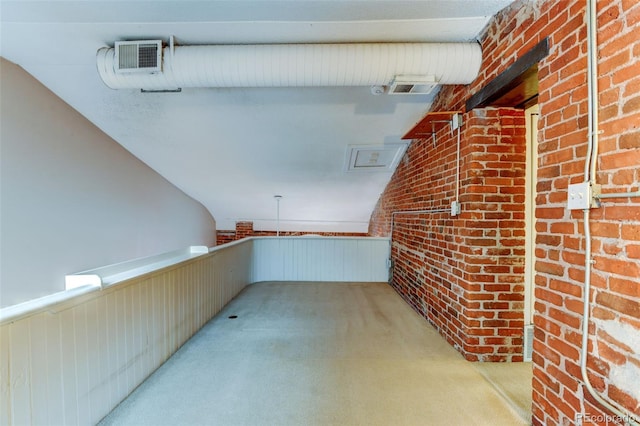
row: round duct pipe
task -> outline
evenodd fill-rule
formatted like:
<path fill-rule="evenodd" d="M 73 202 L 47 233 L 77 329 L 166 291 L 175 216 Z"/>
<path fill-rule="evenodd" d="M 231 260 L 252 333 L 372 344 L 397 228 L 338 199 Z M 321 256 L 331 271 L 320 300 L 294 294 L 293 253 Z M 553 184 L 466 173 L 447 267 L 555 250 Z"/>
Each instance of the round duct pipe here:
<path fill-rule="evenodd" d="M 204 45 L 165 47 L 162 57 L 162 73 L 121 73 L 116 70 L 115 48 L 101 48 L 97 54 L 97 63 L 100 76 L 107 86 L 113 89 L 125 89 L 170 90 L 180 88 L 230 87 L 308 87 L 389 85 L 396 76 L 432 77 L 437 84 L 468 84 L 477 77 L 482 59 L 481 47 L 475 43 L 349 43 L 341 44 Z"/>

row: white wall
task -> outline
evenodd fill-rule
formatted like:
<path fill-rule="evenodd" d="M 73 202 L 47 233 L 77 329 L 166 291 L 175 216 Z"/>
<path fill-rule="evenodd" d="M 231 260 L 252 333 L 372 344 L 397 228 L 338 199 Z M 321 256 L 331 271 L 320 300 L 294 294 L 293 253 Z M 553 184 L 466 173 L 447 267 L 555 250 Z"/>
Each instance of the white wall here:
<path fill-rule="evenodd" d="M 206 209 L 136 158 L 16 65 L 1 58 L 0 74 L 0 306 L 7 306 L 64 289 L 64 275 L 70 273 L 183 248 L 192 245 L 215 246 L 215 222 Z"/>

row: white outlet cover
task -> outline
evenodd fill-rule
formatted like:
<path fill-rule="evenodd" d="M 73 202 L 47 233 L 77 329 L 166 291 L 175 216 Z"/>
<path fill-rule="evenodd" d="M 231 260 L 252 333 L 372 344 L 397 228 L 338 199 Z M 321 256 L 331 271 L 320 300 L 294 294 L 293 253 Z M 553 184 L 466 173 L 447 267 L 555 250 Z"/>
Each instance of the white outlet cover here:
<path fill-rule="evenodd" d="M 568 209 L 573 210 L 583 210 L 591 208 L 591 190 L 589 182 L 583 182 L 576 184 L 570 184 L 568 188 Z"/>

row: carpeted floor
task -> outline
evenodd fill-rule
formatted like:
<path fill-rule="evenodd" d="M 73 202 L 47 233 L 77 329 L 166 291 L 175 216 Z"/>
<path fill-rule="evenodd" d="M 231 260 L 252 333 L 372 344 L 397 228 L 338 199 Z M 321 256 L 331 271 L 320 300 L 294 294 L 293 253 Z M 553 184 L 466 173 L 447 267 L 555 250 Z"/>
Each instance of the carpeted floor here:
<path fill-rule="evenodd" d="M 532 381 L 533 373 L 531 361 L 524 363 L 474 363 L 473 365 L 494 388 L 513 408 L 522 418 L 530 420 L 531 416 L 532 394 Z"/>
<path fill-rule="evenodd" d="M 530 364 L 499 364 L 482 370 L 482 365 L 467 362 L 451 347 L 385 283 L 258 283 L 248 287 L 161 367 L 127 399 L 102 421 L 102 425 L 449 425 L 529 425 L 531 385 Z"/>

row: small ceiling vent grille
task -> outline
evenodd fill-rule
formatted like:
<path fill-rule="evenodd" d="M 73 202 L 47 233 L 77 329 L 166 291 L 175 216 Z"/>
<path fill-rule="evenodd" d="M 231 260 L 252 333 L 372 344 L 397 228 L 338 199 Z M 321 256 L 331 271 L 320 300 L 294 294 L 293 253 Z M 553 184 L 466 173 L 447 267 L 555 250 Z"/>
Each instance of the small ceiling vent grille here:
<path fill-rule="evenodd" d="M 393 172 L 407 148 L 408 144 L 404 143 L 392 143 L 394 144 L 376 145 L 350 145 L 347 147 L 345 167 L 345 171 L 350 172 Z"/>
<path fill-rule="evenodd" d="M 115 64 L 117 73 L 158 73 L 162 71 L 162 40 L 146 40 L 144 41 L 129 41 L 115 42 Z"/>
<path fill-rule="evenodd" d="M 421 94 L 422 95 L 428 94 L 439 84 L 433 76 L 396 76 L 389 87 L 388 94 L 393 95 Z"/>

